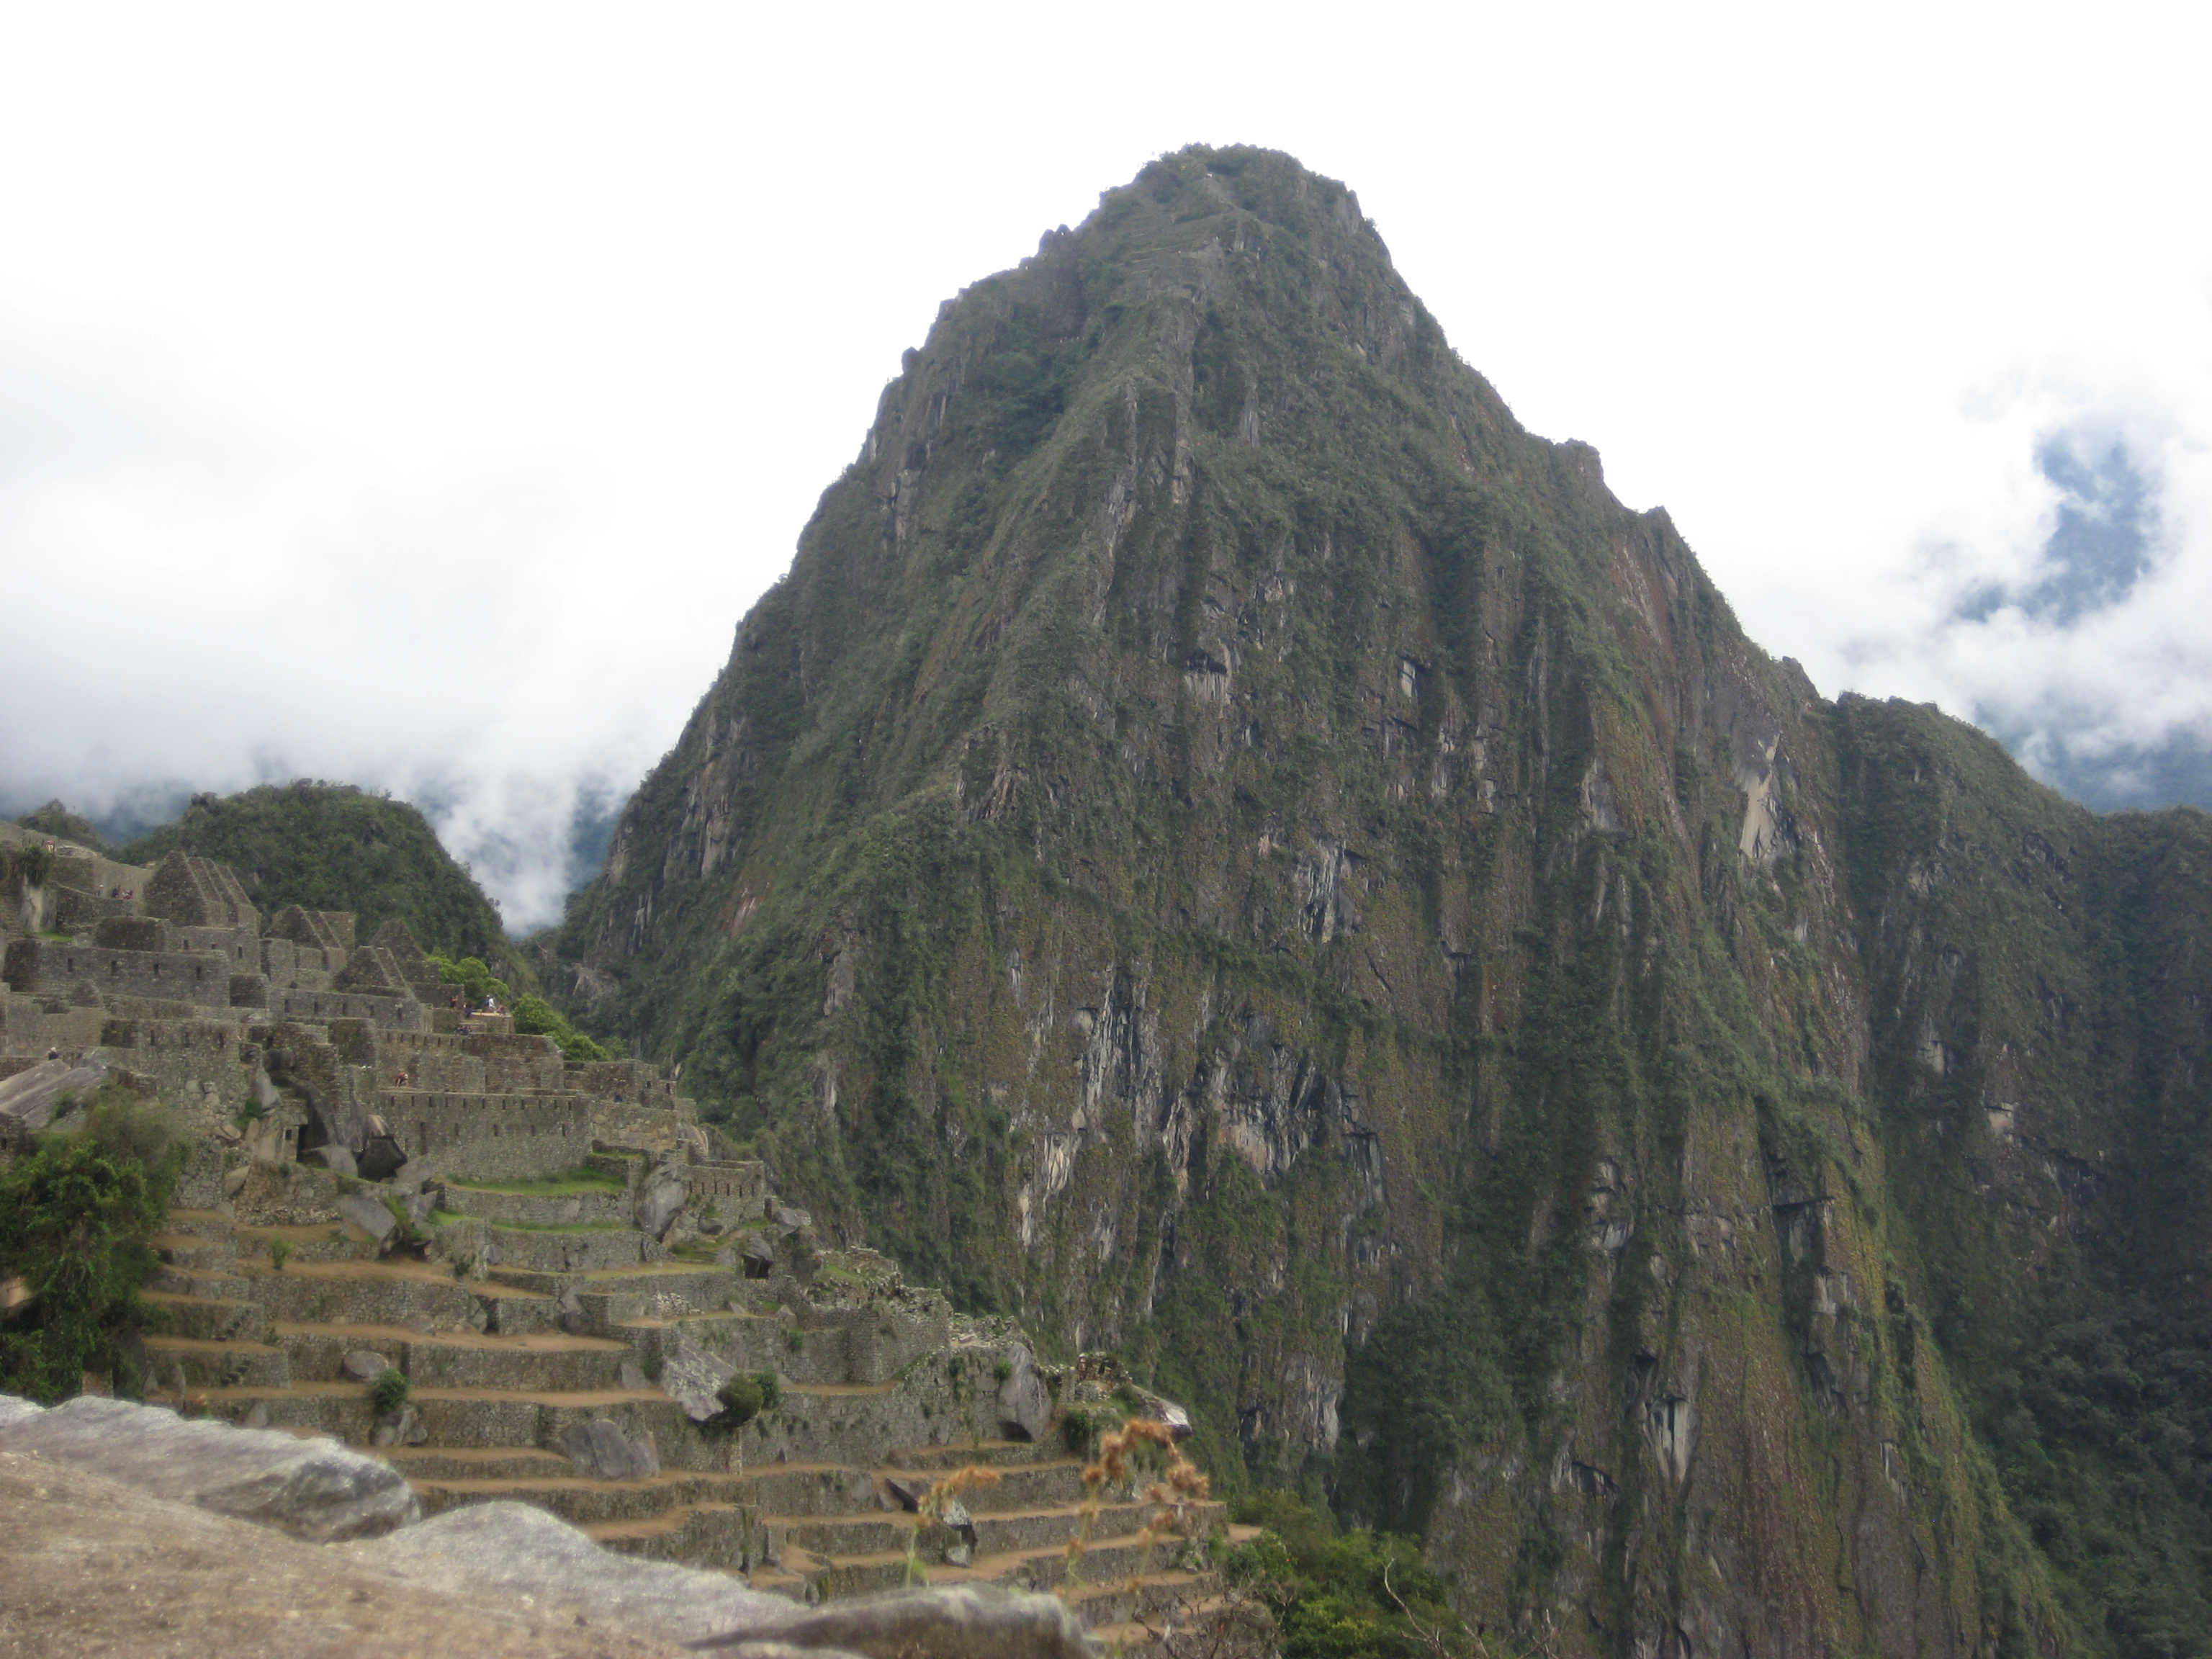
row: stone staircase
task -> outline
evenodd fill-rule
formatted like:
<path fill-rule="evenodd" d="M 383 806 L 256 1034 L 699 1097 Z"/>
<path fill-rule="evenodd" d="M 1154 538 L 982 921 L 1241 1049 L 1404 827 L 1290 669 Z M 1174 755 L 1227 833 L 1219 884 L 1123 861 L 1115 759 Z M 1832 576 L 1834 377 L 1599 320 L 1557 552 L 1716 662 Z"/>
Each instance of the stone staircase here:
<path fill-rule="evenodd" d="M 394 1249 L 334 1210 L 348 1183 L 322 1171 L 290 1171 L 285 1214 L 301 1213 L 301 1186 L 324 1182 L 331 1219 L 245 1225 L 230 1206 L 175 1209 L 156 1244 L 164 1263 L 148 1293 L 168 1328 L 144 1340 L 148 1397 L 251 1424 L 332 1435 L 386 1459 L 406 1474 L 427 1514 L 500 1498 L 526 1502 L 562 1516 L 612 1550 L 739 1574 L 756 1587 L 811 1601 L 927 1582 L 991 1582 L 1061 1593 L 1091 1626 L 1131 1642 L 1212 1605 L 1211 1546 L 1244 1535 L 1212 1502 L 1187 1504 L 1171 1530 L 1133 1482 L 1098 1495 L 1084 1549 L 1085 1463 L 1063 1446 L 1060 1421 L 1080 1383 L 1072 1375 L 1041 1377 L 1018 1329 L 955 1319 L 936 1292 L 912 1291 L 879 1256 L 775 1243 L 773 1269 L 743 1256 L 738 1238 L 702 1242 L 678 1257 L 631 1223 L 649 1160 L 593 1159 L 623 1182 L 434 1183 L 415 1247 Z M 779 1401 L 733 1433 L 695 1422 L 701 1395 L 732 1371 L 775 1374 Z M 386 1365 L 409 1380 L 405 1407 L 379 1417 L 368 1380 Z M 965 1469 L 951 1502 L 930 1503 L 931 1485 Z M 1026 1415 L 1032 1438 L 1009 1437 L 1010 1415 Z M 1007 1403 L 1024 1387 L 1034 1391 L 1027 1408 Z"/>

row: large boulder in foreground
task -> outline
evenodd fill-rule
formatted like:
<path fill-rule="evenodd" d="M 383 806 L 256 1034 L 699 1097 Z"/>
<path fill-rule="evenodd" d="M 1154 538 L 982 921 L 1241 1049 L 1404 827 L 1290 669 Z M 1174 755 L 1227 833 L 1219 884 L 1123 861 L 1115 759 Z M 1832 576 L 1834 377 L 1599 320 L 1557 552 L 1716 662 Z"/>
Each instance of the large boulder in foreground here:
<path fill-rule="evenodd" d="M 33 1653 L 126 1650 L 144 1656 L 222 1652 L 230 1659 L 312 1654 L 589 1652 L 606 1659 L 700 1647 L 754 1659 L 1088 1659 L 1092 1651 L 1074 1615 L 1055 1598 L 966 1586 L 862 1596 L 814 1609 L 750 1589 L 730 1575 L 617 1555 L 551 1514 L 512 1500 L 465 1507 L 418 1524 L 415 1498 L 393 1470 L 334 1443 L 178 1418 L 163 1409 L 85 1397 L 52 1409 L 0 1395 L 0 1650 L 11 1654 L 16 1579 L 46 1583 L 55 1605 Z M 271 1538 L 228 1517 L 260 1522 L 328 1547 Z M 508 1638 L 559 1632 L 563 1644 L 532 1650 Z M 434 1608 L 448 1625 L 428 1643 L 420 1615 Z M 127 1572 L 131 1595 L 91 1595 Z M 577 1647 L 564 1638 L 587 1632 L 594 1641 Z M 38 1564 L 52 1554 L 58 1578 Z"/>
<path fill-rule="evenodd" d="M 88 1395 L 47 1410 L 0 1396 L 0 1450 L 33 1454 L 120 1482 L 143 1492 L 275 1528 L 297 1537 L 318 1542 L 372 1537 L 414 1522 L 421 1512 L 412 1491 L 398 1470 L 327 1439 L 301 1439 L 283 1431 L 240 1428 L 213 1421 L 187 1421 L 164 1409 Z"/>
<path fill-rule="evenodd" d="M 526 1504 L 501 1501 L 459 1508 L 386 1538 L 347 1547 L 350 1559 L 427 1588 L 489 1600 L 491 1594 L 560 1613 L 576 1613 L 631 1633 L 740 1654 L 782 1649 L 816 1655 L 858 1654 L 874 1659 L 1088 1659 L 1091 1650 L 1073 1614 L 1057 1598 L 967 1587 L 896 1592 L 838 1601 L 815 1609 L 748 1589 L 727 1574 L 636 1559 L 603 1549 L 571 1525 Z"/>
<path fill-rule="evenodd" d="M 469 1659 L 682 1659 L 683 1650 L 667 1640 L 629 1633 L 590 1613 L 551 1615 L 516 1601 L 448 1593 L 379 1572 L 350 1559 L 353 1545 L 315 1545 L 188 1505 L 154 1498 L 56 1461 L 0 1449 L 0 1654 L 9 1659 L 76 1659 L 93 1654 L 164 1659 L 421 1659 L 427 1655 L 465 1655 Z"/>

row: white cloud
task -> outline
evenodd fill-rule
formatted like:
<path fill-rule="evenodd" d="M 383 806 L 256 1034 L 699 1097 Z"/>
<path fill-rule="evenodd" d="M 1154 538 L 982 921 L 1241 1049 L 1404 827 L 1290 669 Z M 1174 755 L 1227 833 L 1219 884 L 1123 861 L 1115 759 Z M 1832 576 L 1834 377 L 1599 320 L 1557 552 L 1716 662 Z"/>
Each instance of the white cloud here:
<path fill-rule="evenodd" d="M 1802 659 L 1822 687 L 1938 696 L 1997 726 L 2119 756 L 2203 725 L 2200 648 L 2212 394 L 2212 222 L 2197 211 L 2201 25 L 2174 7 L 1546 8 L 1236 8 L 1143 3 L 1115 16 L 997 5 L 773 10 L 679 5 L 617 15 L 556 7 L 16 7 L 0 14 L 0 556 L 9 602 L 0 795 L 100 802 L 154 780 L 228 789 L 267 775 L 339 776 L 422 796 L 523 924 L 553 915 L 579 779 L 623 789 L 671 743 L 751 599 L 787 565 L 799 526 L 856 447 L 878 387 L 949 293 L 1021 257 L 1155 153 L 1194 140 L 1272 143 L 1352 184 L 1455 341 L 1536 431 L 1595 441 L 1626 500 L 1667 503 L 1759 639 Z M 2155 455 L 2170 561 L 2118 609 L 2058 634 L 2005 619 L 1945 625 L 1966 577 L 2016 581 L 2049 534 L 2038 438 L 2082 420 L 2110 423 Z"/>

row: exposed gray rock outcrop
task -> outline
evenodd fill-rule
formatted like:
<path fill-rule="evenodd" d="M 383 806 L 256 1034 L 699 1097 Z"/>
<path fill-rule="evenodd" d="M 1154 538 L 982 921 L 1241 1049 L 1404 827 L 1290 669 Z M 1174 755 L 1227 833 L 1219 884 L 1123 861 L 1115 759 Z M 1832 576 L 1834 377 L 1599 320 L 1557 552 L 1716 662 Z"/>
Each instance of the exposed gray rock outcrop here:
<path fill-rule="evenodd" d="M 387 1206 L 377 1197 L 368 1192 L 357 1192 L 347 1194 L 338 1200 L 336 1207 L 338 1213 L 344 1220 L 361 1228 L 381 1248 L 398 1226 L 397 1219 Z"/>
<path fill-rule="evenodd" d="M 0 1082 L 0 1115 L 15 1119 L 26 1129 L 37 1130 L 48 1127 L 64 1097 L 79 1101 L 90 1096 L 105 1081 L 108 1067 L 96 1063 L 74 1066 L 59 1060 L 45 1060 Z"/>
<path fill-rule="evenodd" d="M 605 1551 L 570 1525 L 526 1504 L 505 1501 L 463 1507 L 383 1540 L 348 1547 L 356 1559 L 386 1573 L 434 1589 L 481 1598 L 494 1589 L 557 1613 L 574 1609 L 599 1622 L 722 1651 L 765 1657 L 779 1650 L 807 1652 L 814 1659 L 841 1652 L 896 1659 L 1088 1659 L 1090 1649 L 1073 1614 L 1052 1596 L 985 1592 L 966 1587 L 864 1596 L 813 1610 L 747 1589 L 725 1574 L 638 1559 Z"/>
<path fill-rule="evenodd" d="M 604 1419 L 570 1425 L 560 1431 L 559 1444 L 583 1474 L 596 1479 L 613 1480 L 642 1479 L 659 1474 L 660 1464 L 649 1436 L 635 1441 L 625 1436 L 620 1426 Z"/>
<path fill-rule="evenodd" d="M 303 1440 L 282 1431 L 245 1429 L 210 1421 L 186 1421 L 163 1409 L 88 1395 L 47 1410 L 0 1398 L 0 1449 L 38 1454 L 161 1498 L 270 1526 L 313 1542 L 369 1537 L 409 1525 L 419 1517 L 418 1503 L 403 1476 L 392 1468 L 326 1439 Z"/>

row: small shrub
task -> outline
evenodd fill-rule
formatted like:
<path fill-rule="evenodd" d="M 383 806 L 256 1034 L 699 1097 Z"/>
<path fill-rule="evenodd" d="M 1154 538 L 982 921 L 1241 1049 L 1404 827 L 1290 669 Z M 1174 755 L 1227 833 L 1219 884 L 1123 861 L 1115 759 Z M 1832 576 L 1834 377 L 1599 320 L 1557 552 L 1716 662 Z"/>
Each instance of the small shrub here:
<path fill-rule="evenodd" d="M 710 1432 L 725 1435 L 733 1434 L 766 1413 L 775 1410 L 780 1403 L 780 1379 L 773 1370 L 757 1373 L 739 1373 L 728 1379 L 716 1392 L 723 1409 L 702 1425 Z"/>
<path fill-rule="evenodd" d="M 994 1376 L 995 1380 L 1002 1384 L 1009 1379 L 1012 1372 L 1012 1367 L 1010 1361 L 1001 1359 L 994 1365 Z"/>
<path fill-rule="evenodd" d="M 386 1417 L 397 1413 L 405 1405 L 411 1395 L 411 1386 L 407 1377 L 397 1369 L 386 1367 L 370 1385 L 370 1401 L 379 1417 Z"/>
<path fill-rule="evenodd" d="M 295 1246 L 291 1241 L 282 1238 L 272 1239 L 270 1244 L 270 1255 L 273 1270 L 281 1273 L 293 1253 Z"/>
<path fill-rule="evenodd" d="M 1097 1427 L 1090 1413 L 1079 1409 L 1071 1409 L 1063 1415 L 1060 1425 L 1063 1445 L 1071 1455 L 1088 1456 Z"/>
<path fill-rule="evenodd" d="M 726 1381 L 717 1392 L 717 1397 L 723 1404 L 723 1415 L 732 1427 L 741 1426 L 758 1414 L 763 1405 L 763 1395 L 757 1376 L 741 1373 Z"/>

